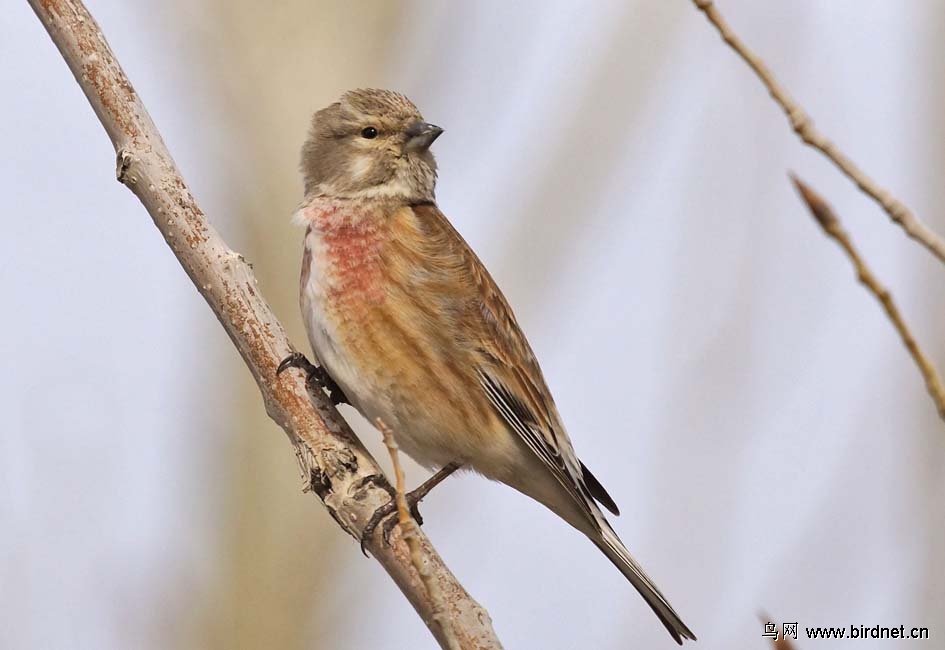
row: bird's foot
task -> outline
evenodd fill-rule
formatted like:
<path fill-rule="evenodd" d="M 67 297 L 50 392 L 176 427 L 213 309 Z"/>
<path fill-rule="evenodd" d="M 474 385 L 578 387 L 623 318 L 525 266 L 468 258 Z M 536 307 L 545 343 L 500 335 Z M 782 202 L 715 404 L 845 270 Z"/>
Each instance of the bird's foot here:
<path fill-rule="evenodd" d="M 398 512 L 396 491 L 383 477 L 373 474 L 362 481 L 362 485 L 368 483 L 373 483 L 386 490 L 391 496 L 391 500 L 379 507 L 374 513 L 363 529 L 361 539 L 361 550 L 365 553 L 365 544 L 373 534 L 380 523 L 386 519 L 382 529 L 384 542 L 389 545 L 392 532 L 399 522 L 399 518 L 389 516 Z M 413 518 L 419 527 L 424 523 L 418 508 L 419 503 L 435 487 L 462 466 L 458 463 L 450 463 L 441 469 L 414 490 L 404 495 L 407 506 Z"/>
<path fill-rule="evenodd" d="M 281 361 L 276 371 L 277 376 L 289 368 L 297 368 L 306 373 L 307 383 L 315 385 L 327 391 L 330 400 L 334 406 L 344 403 L 351 403 L 340 387 L 330 376 L 323 367 L 314 365 L 301 352 L 294 352 Z"/>

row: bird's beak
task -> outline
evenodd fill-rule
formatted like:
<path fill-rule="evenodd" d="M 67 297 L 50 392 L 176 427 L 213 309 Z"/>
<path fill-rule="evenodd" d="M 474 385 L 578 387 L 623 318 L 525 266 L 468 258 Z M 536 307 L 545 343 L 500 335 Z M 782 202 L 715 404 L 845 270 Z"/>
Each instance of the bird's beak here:
<path fill-rule="evenodd" d="M 429 148 L 439 135 L 443 134 L 443 129 L 435 125 L 420 121 L 416 121 L 405 132 L 407 139 L 404 146 L 405 151 L 412 152 L 420 152 L 425 151 Z"/>

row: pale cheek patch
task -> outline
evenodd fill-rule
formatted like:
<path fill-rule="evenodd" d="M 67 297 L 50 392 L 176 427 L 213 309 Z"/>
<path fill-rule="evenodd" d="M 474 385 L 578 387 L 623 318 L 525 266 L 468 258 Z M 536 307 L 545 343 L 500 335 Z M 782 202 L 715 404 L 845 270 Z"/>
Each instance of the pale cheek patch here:
<path fill-rule="evenodd" d="M 382 184 L 378 185 L 369 186 L 357 192 L 357 197 L 363 199 L 390 198 L 396 198 L 411 197 L 416 194 L 413 187 L 403 179 L 398 176 Z"/>
<path fill-rule="evenodd" d="M 352 178 L 356 180 L 361 180 L 370 173 L 373 167 L 373 161 L 371 157 L 367 155 L 360 155 L 353 158 L 353 159 L 349 166 L 349 172 Z"/>

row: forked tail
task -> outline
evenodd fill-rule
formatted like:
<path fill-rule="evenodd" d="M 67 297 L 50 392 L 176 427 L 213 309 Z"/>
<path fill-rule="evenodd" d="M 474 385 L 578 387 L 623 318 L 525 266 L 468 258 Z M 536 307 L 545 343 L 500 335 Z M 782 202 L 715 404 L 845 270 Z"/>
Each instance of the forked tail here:
<path fill-rule="evenodd" d="M 682 645 L 683 639 L 696 640 L 694 633 L 688 628 L 666 599 L 636 561 L 631 556 L 629 552 L 613 531 L 605 523 L 599 539 L 594 540 L 596 544 L 633 585 L 662 622 L 676 642 Z"/>

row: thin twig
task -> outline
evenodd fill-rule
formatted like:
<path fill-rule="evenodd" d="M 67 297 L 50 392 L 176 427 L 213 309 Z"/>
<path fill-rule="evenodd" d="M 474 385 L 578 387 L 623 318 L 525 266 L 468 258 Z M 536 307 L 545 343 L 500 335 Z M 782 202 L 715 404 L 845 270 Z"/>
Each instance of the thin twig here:
<path fill-rule="evenodd" d="M 775 650 L 794 650 L 794 645 L 788 638 L 782 635 L 779 639 L 776 625 L 775 628 L 774 637 L 767 637 L 775 647 Z M 769 625 L 773 619 L 768 615 L 762 612 L 758 617 L 760 622 L 764 625 Z M 784 629 L 782 623 L 782 633 Z"/>
<path fill-rule="evenodd" d="M 439 585 L 435 577 L 431 574 L 422 554 L 418 538 L 419 528 L 408 507 L 405 490 L 405 479 L 399 456 L 399 449 L 392 431 L 381 418 L 376 418 L 375 423 L 381 433 L 393 465 L 395 477 L 395 496 L 399 523 L 402 537 L 409 549 L 411 561 L 427 590 L 428 595 L 433 604 L 432 618 L 442 626 L 451 650 L 459 650 L 460 646 L 447 625 L 445 625 L 447 613 Z"/>
<path fill-rule="evenodd" d="M 308 392 L 302 372 L 288 372 L 276 377 L 276 367 L 294 351 L 281 325 L 258 290 L 255 275 L 242 256 L 230 249 L 206 218 L 195 201 L 147 111 L 109 47 L 99 27 L 80 0 L 28 0 L 73 73 L 116 149 L 118 179 L 140 199 L 186 272 L 214 312 L 256 380 L 269 416 L 283 428 L 296 450 L 307 486 L 318 496 L 341 527 L 357 539 L 374 511 L 388 500 L 388 492 L 376 484 L 382 471 L 321 391 Z M 429 626 L 442 648 L 451 648 L 445 629 L 467 649 L 501 649 L 487 612 L 467 594 L 420 531 L 415 534 L 427 570 L 437 578 L 450 614 L 446 625 Z M 389 574 L 424 620 L 430 620 L 435 608 L 407 553 L 385 544 L 380 535 L 373 535 L 364 545 Z"/>
<path fill-rule="evenodd" d="M 771 643 L 774 647 L 774 650 L 795 650 L 795 646 L 791 640 L 787 638 L 783 637 L 779 639 L 771 639 Z"/>
<path fill-rule="evenodd" d="M 945 421 L 945 389 L 935 368 L 921 349 L 904 320 L 889 291 L 880 284 L 859 253 L 831 206 L 809 186 L 792 174 L 791 178 L 801 197 L 826 234 L 835 240 L 844 250 L 854 266 L 858 279 L 878 300 L 895 327 L 922 374 L 928 391 L 935 404 L 941 418 Z"/>
<path fill-rule="evenodd" d="M 904 203 L 878 184 L 817 129 L 808 114 L 788 93 L 775 78 L 762 59 L 752 52 L 733 31 L 711 0 L 693 0 L 694 5 L 705 14 L 708 20 L 715 26 L 722 38 L 753 70 L 786 115 L 792 128 L 804 143 L 820 151 L 831 161 L 866 194 L 876 201 L 893 221 L 901 226 L 910 237 L 919 242 L 945 264 L 945 241 L 909 210 Z"/>

